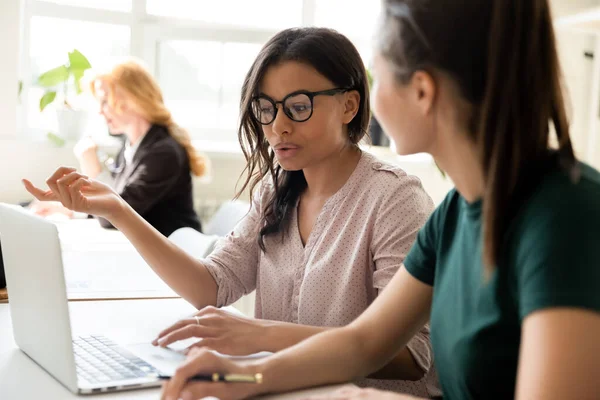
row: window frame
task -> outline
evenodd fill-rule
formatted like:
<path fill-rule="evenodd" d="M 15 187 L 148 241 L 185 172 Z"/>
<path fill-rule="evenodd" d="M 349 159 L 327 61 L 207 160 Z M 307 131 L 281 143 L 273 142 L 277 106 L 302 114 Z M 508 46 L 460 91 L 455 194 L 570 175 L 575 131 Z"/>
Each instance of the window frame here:
<path fill-rule="evenodd" d="M 256 27 L 205 22 L 191 19 L 157 16 L 146 12 L 147 0 L 131 0 L 132 6 L 130 11 L 107 10 L 77 5 L 58 4 L 42 0 L 24 0 L 23 21 L 21 28 L 22 48 L 19 61 L 19 69 L 22 77 L 30 77 L 31 67 L 29 58 L 31 23 L 33 17 L 47 17 L 121 25 L 130 28 L 130 55 L 144 61 L 153 74 L 157 74 L 158 43 L 167 40 L 203 40 L 262 44 L 280 30 L 278 29 L 264 29 Z M 42 138 L 46 133 L 28 125 L 28 111 L 25 105 L 28 104 L 28 90 L 32 84 L 24 79 L 18 116 L 17 137 Z M 317 19 L 317 2 L 322 0 L 301 0 L 301 26 L 314 26 Z M 190 132 L 194 141 L 208 142 L 210 137 L 220 137 L 226 129 L 201 129 L 202 133 L 197 130 Z M 358 35 L 348 36 L 357 46 L 369 39 Z M 221 142 L 224 146 L 231 145 L 231 139 Z"/>

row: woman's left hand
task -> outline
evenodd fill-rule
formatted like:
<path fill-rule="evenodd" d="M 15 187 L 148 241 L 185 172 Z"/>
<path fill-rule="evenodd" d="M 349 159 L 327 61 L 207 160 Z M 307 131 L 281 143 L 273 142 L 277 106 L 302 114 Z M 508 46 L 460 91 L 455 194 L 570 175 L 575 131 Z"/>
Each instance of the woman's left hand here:
<path fill-rule="evenodd" d="M 412 396 L 391 392 L 382 391 L 370 388 L 365 389 L 361 388 L 344 388 L 332 393 L 309 397 L 304 400 L 418 400 L 418 398 Z"/>
<path fill-rule="evenodd" d="M 266 329 L 270 322 L 238 316 L 217 308 L 210 306 L 204 308 L 191 317 L 183 319 L 159 333 L 158 337 L 151 343 L 163 347 L 175 342 L 191 338 L 198 338 L 202 340 L 192 345 L 188 349 L 194 347 L 205 347 L 223 354 L 232 355 L 247 355 L 267 350 Z"/>

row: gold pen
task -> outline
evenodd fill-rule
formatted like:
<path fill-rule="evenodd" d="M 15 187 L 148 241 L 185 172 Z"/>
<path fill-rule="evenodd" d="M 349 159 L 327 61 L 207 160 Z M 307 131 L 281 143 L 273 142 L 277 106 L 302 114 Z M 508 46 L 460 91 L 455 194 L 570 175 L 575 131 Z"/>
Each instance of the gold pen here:
<path fill-rule="evenodd" d="M 224 374 L 215 373 L 211 374 L 200 374 L 192 376 L 189 380 L 192 381 L 220 382 L 239 383 L 252 383 L 261 384 L 263 380 L 263 377 L 261 373 L 251 374 Z M 172 376 L 162 374 L 157 377 L 162 380 L 170 380 Z"/>

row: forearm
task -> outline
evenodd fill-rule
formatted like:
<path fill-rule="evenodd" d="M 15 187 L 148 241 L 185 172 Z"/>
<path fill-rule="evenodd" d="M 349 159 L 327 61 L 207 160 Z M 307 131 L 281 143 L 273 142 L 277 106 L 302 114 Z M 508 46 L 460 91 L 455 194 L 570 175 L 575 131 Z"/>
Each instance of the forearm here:
<path fill-rule="evenodd" d="M 371 375 L 370 378 L 385 379 L 418 380 L 424 377 L 432 366 L 433 362 L 433 352 L 430 340 L 430 333 L 428 325 L 424 325 L 410 340 L 388 364 L 380 370 Z"/>
<path fill-rule="evenodd" d="M 374 379 L 391 380 L 404 380 L 415 381 L 423 378 L 425 371 L 419 367 L 413 356 L 406 346 L 387 364 L 387 365 L 367 377 Z"/>
<path fill-rule="evenodd" d="M 319 333 L 333 329 L 326 327 L 319 327 L 272 321 L 265 321 L 266 334 L 264 336 L 265 341 L 263 346 L 265 351 L 277 352 L 293 346 Z M 406 346 L 397 355 L 394 359 L 380 370 L 369 376 L 370 378 L 379 379 L 402 380 L 418 380 L 423 377 L 424 372 L 419 366 Z"/>
<path fill-rule="evenodd" d="M 126 202 L 122 201 L 121 210 L 108 220 L 126 236 L 153 270 L 176 292 L 198 309 L 216 304 L 217 286 L 212 276 L 201 262 L 193 258 L 167 239 L 134 211 Z"/>
<path fill-rule="evenodd" d="M 264 342 L 263 346 L 265 351 L 276 352 L 289 348 L 312 336 L 330 329 L 326 327 L 320 327 L 273 321 L 264 321 L 263 324 L 265 329 Z"/>
<path fill-rule="evenodd" d="M 267 358 L 245 366 L 250 372 L 262 372 L 264 379 L 264 386 L 260 391 L 273 392 L 289 391 L 297 388 L 345 382 L 364 376 L 373 369 L 373 363 L 364 347 L 364 343 L 351 327 L 342 327 L 328 330 L 322 333 L 311 337 L 301 343 Z"/>
<path fill-rule="evenodd" d="M 94 153 L 94 158 L 83 158 L 79 160 L 81 169 L 84 174 L 95 180 L 102 171 L 102 167 L 98 158 Z"/>

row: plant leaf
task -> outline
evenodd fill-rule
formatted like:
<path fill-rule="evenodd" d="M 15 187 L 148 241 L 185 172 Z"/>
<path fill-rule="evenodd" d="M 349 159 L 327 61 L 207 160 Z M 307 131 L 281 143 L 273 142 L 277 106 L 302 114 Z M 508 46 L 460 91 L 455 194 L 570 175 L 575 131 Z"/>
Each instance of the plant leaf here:
<path fill-rule="evenodd" d="M 52 132 L 48 132 L 47 134 L 47 138 L 54 144 L 57 146 L 61 147 L 65 145 L 66 141 L 61 137 L 57 135 Z"/>
<path fill-rule="evenodd" d="M 38 84 L 42 86 L 47 88 L 52 87 L 67 80 L 69 76 L 69 72 L 67 68 L 63 65 L 52 69 L 48 71 L 41 75 L 38 79 Z"/>
<path fill-rule="evenodd" d="M 18 92 L 17 97 L 20 104 L 21 101 L 21 95 L 23 88 L 23 82 L 24 81 L 20 80 L 18 82 Z"/>
<path fill-rule="evenodd" d="M 82 90 L 81 85 L 81 79 L 84 75 L 85 70 L 76 69 L 70 71 L 73 73 L 76 92 L 77 94 L 81 94 Z"/>
<path fill-rule="evenodd" d="M 49 91 L 44 94 L 40 100 L 40 111 L 42 111 L 50 104 L 55 100 L 57 94 L 56 91 Z"/>
<path fill-rule="evenodd" d="M 80 70 L 84 71 L 92 67 L 91 65 L 86 57 L 82 53 L 75 49 L 73 51 L 68 53 L 69 61 L 69 68 L 72 70 Z"/>
<path fill-rule="evenodd" d="M 69 71 L 73 74 L 75 87 L 77 94 L 79 94 L 82 92 L 81 85 L 81 79 L 84 75 L 85 71 L 91 67 L 91 65 L 86 57 L 82 53 L 75 49 L 69 53 Z"/>

